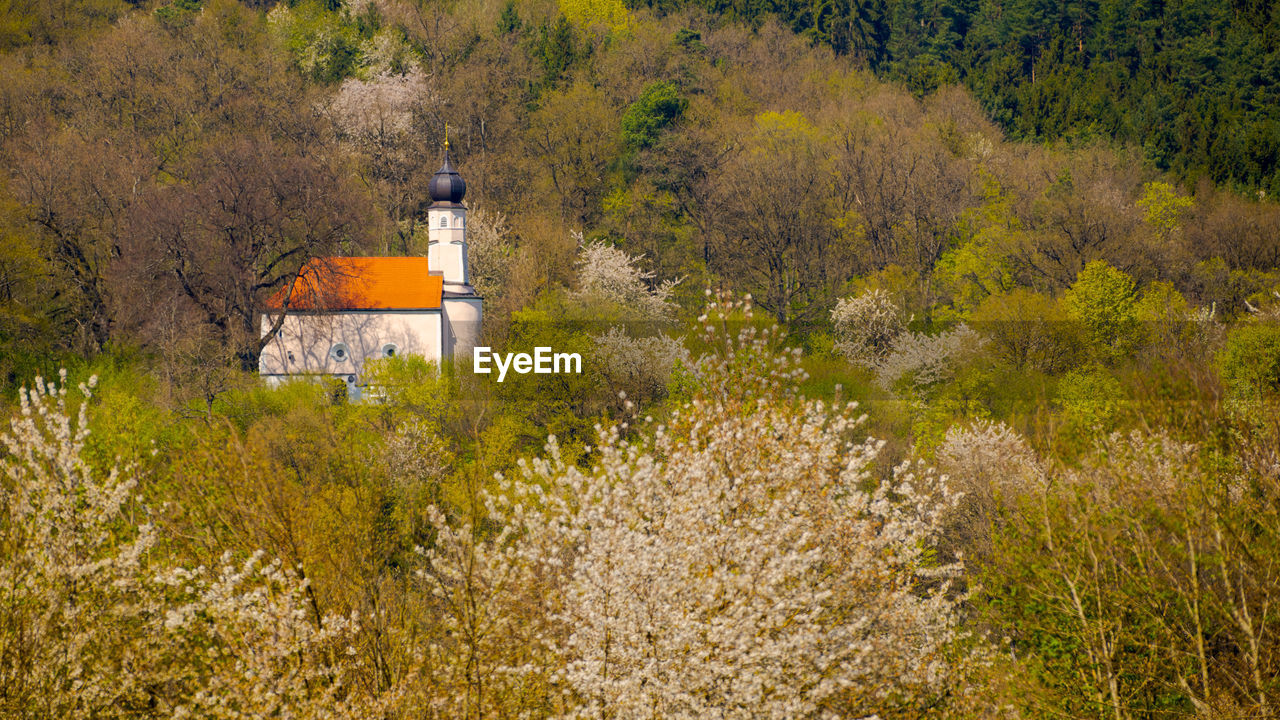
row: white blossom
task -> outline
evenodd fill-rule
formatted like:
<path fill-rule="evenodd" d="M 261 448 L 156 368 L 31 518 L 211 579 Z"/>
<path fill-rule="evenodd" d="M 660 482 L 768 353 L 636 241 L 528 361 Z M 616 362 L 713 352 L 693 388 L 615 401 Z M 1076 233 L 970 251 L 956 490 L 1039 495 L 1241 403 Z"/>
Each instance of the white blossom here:
<path fill-rule="evenodd" d="M 471 283 L 482 297 L 495 298 L 506 288 L 513 264 L 514 249 L 509 240 L 510 230 L 507 218 L 500 212 L 490 211 L 481 206 L 470 210 L 467 225 L 467 236 L 470 277 Z"/>
<path fill-rule="evenodd" d="M 65 372 L 61 385 L 37 379 L 33 390 L 21 392 L 21 410 L 0 438 L 5 454 L 0 460 L 0 649 L 0 708 L 6 717 L 138 717 L 142 714 L 203 718 L 363 718 L 379 710 L 392 695 L 372 697 L 349 692 L 344 679 L 357 668 L 353 660 L 333 653 L 350 642 L 355 618 L 317 617 L 307 599 L 305 583 L 276 562 L 263 564 L 260 553 L 237 565 L 224 556 L 222 570 L 150 567 L 157 535 L 136 495 L 136 469 L 129 465 L 101 472 L 83 459 L 88 434 L 87 401 L 72 412 L 67 406 Z M 88 400 L 93 380 L 79 388 Z"/>
<path fill-rule="evenodd" d="M 664 335 L 632 338 L 619 328 L 613 327 L 606 333 L 592 337 L 595 343 L 595 361 L 601 365 L 604 374 L 614 388 L 620 389 L 636 402 L 658 399 L 665 394 L 667 385 L 677 365 L 692 366 L 689 353 L 678 340 Z"/>
<path fill-rule="evenodd" d="M 887 354 L 873 365 L 877 381 L 885 389 L 895 389 L 904 379 L 909 380 L 912 386 L 919 388 L 927 387 L 950 377 L 956 361 L 978 349 L 986 340 L 963 323 L 955 328 L 936 335 L 908 332 L 898 336 Z"/>
<path fill-rule="evenodd" d="M 835 350 L 851 361 L 870 365 L 874 364 L 888 354 L 895 340 L 904 330 L 900 310 L 885 291 L 875 289 L 859 295 L 838 300 L 831 315 L 836 337 Z"/>
<path fill-rule="evenodd" d="M 341 130 L 359 142 L 366 142 L 371 138 L 392 138 L 410 132 L 416 108 L 435 101 L 424 74 L 416 68 L 406 74 L 384 72 L 367 79 L 349 78 L 344 81 L 326 107 Z"/>
<path fill-rule="evenodd" d="M 946 585 L 960 567 L 933 563 L 928 552 L 951 496 L 942 478 L 919 466 L 901 466 L 890 479 L 875 482 L 870 471 L 882 443 L 855 437 L 863 420 L 855 403 L 831 405 L 794 396 L 795 380 L 803 376 L 793 352 L 774 353 L 777 330 L 761 330 L 746 322 L 735 336 L 724 336 L 730 315 L 744 313 L 745 306 L 713 303 L 703 326 L 709 346 L 725 349 L 697 361 L 701 390 L 670 417 L 633 441 L 624 440 L 624 425 L 601 430 L 597 462 L 588 470 L 562 462 L 553 438 L 545 458 L 526 463 L 502 493 L 488 496 L 489 522 L 502 529 L 490 538 L 477 537 L 472 523 L 450 523 L 438 512 L 439 545 L 428 557 L 447 598 L 467 584 L 499 582 L 480 602 L 451 603 L 462 620 L 480 611 L 487 634 L 523 632 L 524 646 L 557 656 L 566 717 L 667 718 L 862 717 L 891 708 L 924 707 L 940 698 L 955 676 L 944 651 L 957 638 L 957 600 Z M 551 621 L 534 631 L 513 622 L 514 586 L 539 590 L 523 607 L 541 606 Z"/>
<path fill-rule="evenodd" d="M 1026 498 L 1040 498 L 1047 485 L 1046 473 L 1037 455 L 1024 438 L 1003 423 L 979 420 L 970 424 L 952 426 L 935 452 L 935 463 L 938 470 L 947 474 L 952 487 L 960 493 L 961 499 L 947 515 L 945 536 L 952 550 L 981 561 L 991 554 L 991 530 L 1000 508 L 1014 505 Z"/>
<path fill-rule="evenodd" d="M 653 285 L 655 274 L 641 269 L 638 264 L 643 257 L 633 256 L 601 241 L 593 241 L 582 245 L 578 262 L 578 287 L 574 294 L 576 298 L 586 301 L 602 299 L 614 303 L 643 320 L 668 320 L 673 317 L 676 307 L 670 295 L 680 280 L 668 281 Z M 581 233 L 574 234 L 582 244 Z"/>

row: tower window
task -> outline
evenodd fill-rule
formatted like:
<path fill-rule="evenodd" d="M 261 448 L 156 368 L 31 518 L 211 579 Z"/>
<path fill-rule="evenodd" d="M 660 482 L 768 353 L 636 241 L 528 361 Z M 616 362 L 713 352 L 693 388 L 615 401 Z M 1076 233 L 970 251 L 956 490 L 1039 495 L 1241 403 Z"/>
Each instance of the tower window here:
<path fill-rule="evenodd" d="M 448 221 L 447 217 L 441 217 L 440 223 L 440 227 L 443 228 L 447 228 L 448 226 Z"/>
<path fill-rule="evenodd" d="M 460 216 L 456 218 L 456 221 L 455 226 L 461 228 L 463 224 L 463 220 L 461 216 Z"/>

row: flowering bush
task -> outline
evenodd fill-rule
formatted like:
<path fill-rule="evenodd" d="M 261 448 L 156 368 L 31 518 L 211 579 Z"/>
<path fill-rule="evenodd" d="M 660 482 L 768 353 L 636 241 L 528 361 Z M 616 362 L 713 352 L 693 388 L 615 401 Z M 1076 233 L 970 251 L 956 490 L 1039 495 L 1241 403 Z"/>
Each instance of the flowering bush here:
<path fill-rule="evenodd" d="M 836 336 L 836 350 L 852 361 L 871 365 L 888 354 L 895 340 L 904 330 L 900 311 L 888 294 L 881 290 L 876 289 L 850 298 L 841 298 L 832 312 L 832 319 Z"/>
<path fill-rule="evenodd" d="M 120 633 L 136 634 L 147 619 L 147 610 L 135 600 L 144 586 L 142 558 L 156 540 L 150 523 L 136 524 L 132 499 L 136 483 L 129 473 L 114 469 L 104 478 L 85 465 L 81 456 L 88 434 L 84 404 L 73 416 L 68 413 L 64 371 L 62 386 L 37 378 L 34 389 L 21 391 L 21 414 L 11 420 L 9 432 L 0 435 L 6 454 L 0 461 L 4 476 L 0 492 L 3 520 L 0 524 L 0 673 L 0 714 L 9 717 L 64 717 L 118 714 L 116 708 L 134 702 L 147 691 L 136 674 L 122 672 L 126 664 L 137 662 L 117 638 Z M 79 388 L 87 397 L 90 385 Z"/>
<path fill-rule="evenodd" d="M 935 452 L 936 468 L 946 474 L 951 484 L 961 495 L 961 499 L 947 516 L 945 537 L 950 548 L 966 557 L 984 560 L 991 555 L 991 531 L 999 508 L 1027 497 L 1034 497 L 1044 489 L 1046 482 L 1041 462 L 1024 438 L 1001 422 L 977 421 L 969 425 L 955 425 L 948 429 L 944 439 Z"/>
<path fill-rule="evenodd" d="M 957 602 L 943 581 L 959 568 L 931 563 L 929 551 L 951 496 L 938 475 L 905 465 L 879 483 L 869 473 L 881 443 L 854 438 L 863 419 L 854 404 L 831 405 L 794 396 L 795 380 L 802 376 L 793 353 L 773 353 L 774 332 L 746 325 L 735 338 L 722 335 L 730 314 L 750 312 L 745 306 L 713 303 L 704 321 L 708 346 L 721 349 L 696 363 L 700 389 L 670 419 L 634 441 L 623 440 L 624 425 L 601 430 L 597 462 L 588 470 L 565 464 L 552 440 L 547 458 L 526 464 L 501 495 L 487 496 L 488 522 L 505 529 L 490 538 L 477 538 L 471 524 L 437 519 L 441 544 L 429 553 L 430 567 L 474 568 L 469 575 L 453 570 L 448 588 L 480 583 L 481 602 L 449 602 L 464 617 L 478 607 L 506 607 L 485 612 L 489 636 L 519 632 L 523 647 L 554 654 L 561 669 L 546 676 L 543 663 L 506 663 L 496 677 L 524 668 L 527 678 L 546 678 L 560 686 L 564 717 L 854 717 L 918 710 L 941 700 L 957 670 L 943 655 L 956 636 Z M 521 607 L 543 622 L 534 629 L 508 619 Z M 513 587 L 539 587 L 539 596 L 518 601 Z"/>
<path fill-rule="evenodd" d="M 883 388 L 893 390 L 908 381 L 914 387 L 923 388 L 937 383 L 950 377 L 956 361 L 977 350 L 986 341 L 966 325 L 962 324 L 953 329 L 936 335 L 908 332 L 898 336 L 891 349 L 874 367 L 877 380 Z"/>
<path fill-rule="evenodd" d="M 344 133 L 360 142 L 367 142 L 372 138 L 385 138 L 398 136 L 411 130 L 415 110 L 435 100 L 422 72 L 415 69 L 405 74 L 393 73 L 379 74 L 369 79 L 349 78 L 344 81 L 328 105 L 328 109 L 337 125 Z"/>
<path fill-rule="evenodd" d="M 691 361 L 688 352 L 678 340 L 664 335 L 632 338 L 616 326 L 603 335 L 594 336 L 596 357 L 611 387 L 620 389 L 630 400 L 641 404 L 659 399 L 666 394 L 666 387 L 677 365 L 689 365 Z"/>
<path fill-rule="evenodd" d="M 579 286 L 574 296 L 582 300 L 601 299 L 614 303 L 629 311 L 641 320 L 671 320 L 677 307 L 671 300 L 671 293 L 679 281 L 665 281 L 655 286 L 651 283 L 655 275 L 638 267 L 641 256 L 632 256 L 623 251 L 599 241 L 593 241 L 582 246 L 578 264 Z"/>
<path fill-rule="evenodd" d="M 473 286 L 482 297 L 496 299 L 507 289 L 515 255 L 515 250 L 510 241 L 510 230 L 506 216 L 499 212 L 486 210 L 482 207 L 474 207 L 469 214 L 467 236 L 470 278 Z"/>
<path fill-rule="evenodd" d="M 346 682 L 357 666 L 345 649 L 354 630 L 354 618 L 319 617 L 307 597 L 307 584 L 278 563 L 263 564 L 259 553 L 236 569 L 225 556 L 221 571 L 153 568 L 149 560 L 158 540 L 145 507 L 135 499 L 136 481 L 130 466 L 100 473 L 82 459 L 88 432 L 86 402 L 69 411 L 64 371 L 62 385 L 37 379 L 34 389 L 21 393 L 21 412 L 0 437 L 4 450 L 0 501 L 0 715 L 12 718 L 129 717 L 306 718 L 369 717 L 389 696 L 362 695 Z M 79 387 L 87 400 L 93 381 Z"/>

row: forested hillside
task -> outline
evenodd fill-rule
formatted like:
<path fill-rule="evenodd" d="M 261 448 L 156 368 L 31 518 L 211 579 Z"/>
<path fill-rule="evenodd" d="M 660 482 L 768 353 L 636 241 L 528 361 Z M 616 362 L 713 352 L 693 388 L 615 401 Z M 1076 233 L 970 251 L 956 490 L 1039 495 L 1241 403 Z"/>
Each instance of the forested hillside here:
<path fill-rule="evenodd" d="M 1278 109 L 1280 12 L 1274 3 L 1250 0 L 1132 1 L 1120 0 L 1016 0 L 989 2 L 974 0 L 872 0 L 722 3 L 713 1 L 659 2 L 644 3 L 661 12 L 687 6 L 700 7 L 715 15 L 757 23 L 775 15 L 796 32 L 840 53 L 857 57 L 882 76 L 901 81 L 918 94 L 927 94 L 942 85 L 961 82 L 973 91 L 989 115 L 1014 138 L 1033 140 L 1117 138 L 1141 148 L 1147 160 L 1193 184 L 1201 178 L 1243 189 L 1276 193 L 1280 134 Z"/>
<path fill-rule="evenodd" d="M 798 4 L 576 0 L 0 1 L 0 404 L 10 416 L 0 462 L 0 718 L 937 717 L 1276 718 L 1280 671 L 1280 182 L 1280 20 L 1270 3 L 879 0 Z M 351 404 L 343 384 L 300 382 L 269 390 L 258 377 L 261 312 L 313 257 L 426 254 L 428 189 L 448 135 L 452 161 L 466 179 L 471 280 L 484 299 L 484 342 L 503 352 L 546 346 L 583 355 L 583 373 L 492 379 L 461 361 L 439 367 L 410 355 L 365 364 L 377 401 Z"/>

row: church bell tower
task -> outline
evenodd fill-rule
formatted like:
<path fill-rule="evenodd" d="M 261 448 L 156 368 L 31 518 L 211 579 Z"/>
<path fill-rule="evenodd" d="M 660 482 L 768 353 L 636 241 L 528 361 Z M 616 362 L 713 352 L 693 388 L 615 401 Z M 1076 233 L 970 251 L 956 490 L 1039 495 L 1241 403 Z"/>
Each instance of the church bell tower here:
<path fill-rule="evenodd" d="M 466 238 L 467 209 L 462 202 L 466 192 L 466 183 L 454 167 L 449 156 L 449 145 L 446 139 L 443 165 L 431 178 L 428 189 L 432 202 L 427 211 L 428 233 L 428 266 L 432 275 L 442 275 L 443 283 L 442 305 L 446 335 L 444 339 L 445 355 L 467 356 L 479 340 L 481 320 L 481 299 L 471 285 Z"/>
<path fill-rule="evenodd" d="M 443 165 L 431 178 L 428 189 L 432 202 L 428 209 L 429 240 L 428 253 L 429 267 L 443 274 L 446 291 L 470 287 L 466 239 L 466 207 L 461 203 L 466 193 L 466 184 L 454 167 L 449 156 L 449 146 L 446 140 Z"/>

